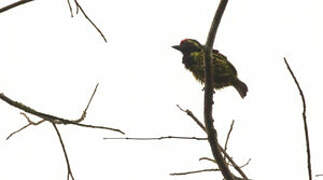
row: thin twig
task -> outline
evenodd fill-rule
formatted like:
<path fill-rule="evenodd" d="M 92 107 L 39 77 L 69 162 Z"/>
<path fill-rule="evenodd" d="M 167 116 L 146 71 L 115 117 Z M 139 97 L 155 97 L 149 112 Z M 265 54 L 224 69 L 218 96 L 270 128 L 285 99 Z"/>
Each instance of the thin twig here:
<path fill-rule="evenodd" d="M 28 124 L 17 130 L 11 133 L 6 139 L 7 140 L 17 133 L 18 133 L 24 129 L 30 126 L 30 125 L 34 125 L 36 126 L 44 122 L 44 120 L 42 120 L 38 122 L 34 122 L 30 120 L 30 118 L 24 113 L 22 112 L 19 114 L 23 115 L 28 122 Z"/>
<path fill-rule="evenodd" d="M 26 3 L 29 2 L 34 1 L 32 0 L 20 0 L 20 1 L 13 3 L 4 7 L 0 9 L 0 13 L 4 12 L 8 10 L 16 7 Z"/>
<path fill-rule="evenodd" d="M 232 122 L 230 126 L 230 129 L 229 130 L 226 138 L 224 150 L 227 151 L 227 147 L 230 136 L 233 129 L 234 123 L 236 121 L 232 120 Z M 226 161 L 226 157 L 224 157 L 225 162 Z"/>
<path fill-rule="evenodd" d="M 246 179 L 248 179 L 244 173 L 234 161 L 226 152 L 219 143 L 218 145 L 217 143 L 219 150 L 220 148 L 220 150 L 229 161 L 232 165 L 238 172 L 240 175 Z M 191 112 L 191 116 L 189 115 L 206 134 L 206 129 L 202 124 L 190 110 L 188 111 Z M 184 112 L 186 112 L 185 110 Z"/>
<path fill-rule="evenodd" d="M 229 130 L 226 138 L 224 150 L 227 151 L 227 147 L 231 132 L 232 132 L 234 124 L 235 121 L 233 119 L 232 122 L 230 126 L 230 129 Z"/>
<path fill-rule="evenodd" d="M 199 127 L 205 130 L 205 128 L 203 124 L 198 120 L 192 112 L 188 109 L 185 110 L 183 109 L 178 105 L 176 105 L 180 110 L 184 112 L 189 116 L 196 122 Z"/>
<path fill-rule="evenodd" d="M 209 161 L 213 163 L 217 163 L 215 160 L 207 157 L 203 157 L 198 160 L 200 161 L 205 160 Z M 241 168 L 242 168 L 248 165 L 249 165 L 249 164 L 251 160 L 250 158 L 246 163 L 238 167 Z M 232 164 L 228 163 L 226 164 L 232 166 L 234 166 Z"/>
<path fill-rule="evenodd" d="M 106 43 L 107 41 L 107 40 L 103 33 L 102 32 L 93 21 L 89 18 L 85 12 L 82 7 L 77 0 L 74 0 L 75 3 L 77 7 L 76 14 L 78 13 L 78 9 L 81 11 L 84 16 L 91 24 L 98 32 Z"/>
<path fill-rule="evenodd" d="M 308 170 L 309 180 L 312 180 L 312 176 L 311 161 L 310 147 L 309 136 L 307 123 L 306 114 L 306 103 L 304 94 L 297 80 L 297 79 L 289 65 L 286 58 L 284 56 L 284 61 L 287 67 L 287 68 L 291 75 L 298 89 L 302 100 L 303 106 L 303 111 L 302 115 L 303 117 L 304 127 L 306 142 L 307 156 Z"/>
<path fill-rule="evenodd" d="M 106 43 L 107 41 L 107 40 L 105 36 L 102 32 L 97 26 L 88 16 L 85 12 L 82 7 L 77 0 L 74 0 L 74 1 L 76 5 L 76 14 L 78 14 L 79 10 L 81 11 L 84 16 L 91 24 L 101 36 Z M 16 7 L 26 3 L 28 2 L 35 1 L 33 0 L 20 0 L 20 1 L 13 3 L 4 7 L 0 9 L 0 13 L 4 12 L 8 10 Z M 71 5 L 70 0 L 67 0 L 68 5 L 71 16 L 72 18 L 73 16 L 73 10 Z"/>
<path fill-rule="evenodd" d="M 210 172 L 221 171 L 218 169 L 204 169 L 202 170 L 190 171 L 186 172 L 174 173 L 170 173 L 171 176 L 176 176 L 187 175 L 206 172 Z"/>
<path fill-rule="evenodd" d="M 75 0 L 74 1 L 77 6 L 76 5 L 76 14 L 80 13 L 79 12 L 79 6 L 77 4 L 79 3 L 77 2 L 79 1 Z"/>
<path fill-rule="evenodd" d="M 193 112 L 188 109 L 185 110 L 183 109 L 178 105 L 176 106 L 182 111 L 186 113 L 187 113 L 188 117 L 189 115 L 199 127 L 206 133 L 206 129 L 202 123 L 193 113 Z M 188 112 L 190 113 L 188 115 L 187 111 Z"/>
<path fill-rule="evenodd" d="M 150 138 L 132 138 L 126 137 L 122 138 L 124 137 L 110 138 L 102 138 L 105 140 L 111 140 L 109 139 L 116 140 L 156 140 L 171 139 L 179 139 L 194 140 L 207 140 L 207 138 L 190 137 L 177 136 L 162 136 L 164 137 Z"/>
<path fill-rule="evenodd" d="M 67 0 L 67 1 L 69 8 L 72 19 L 73 17 L 73 10 L 71 5 L 70 0 Z"/>
<path fill-rule="evenodd" d="M 84 127 L 90 128 L 103 129 L 113 131 L 118 132 L 124 135 L 125 133 L 119 129 L 113 128 L 102 126 L 97 126 L 85 124 L 80 123 L 76 123 L 72 121 L 73 122 L 70 122 L 67 124 L 64 125 L 74 125 Z"/>
<path fill-rule="evenodd" d="M 215 160 L 207 157 L 203 157 L 198 160 L 200 161 L 205 160 L 209 161 L 213 163 L 217 163 Z"/>
<path fill-rule="evenodd" d="M 88 102 L 88 103 L 81 116 L 79 119 L 74 121 L 76 123 L 83 121 L 85 119 L 87 111 L 89 107 L 96 92 L 99 84 L 98 82 L 97 84 Z"/>
<path fill-rule="evenodd" d="M 323 176 L 323 174 L 316 174 L 318 175 L 314 175 L 317 177 Z"/>
<path fill-rule="evenodd" d="M 89 107 L 96 92 L 99 84 L 98 82 L 93 92 L 87 105 L 84 111 L 83 110 L 84 117 L 85 119 L 86 113 Z"/>
<path fill-rule="evenodd" d="M 68 157 L 64 143 L 60 133 L 56 125 L 54 125 L 56 124 L 52 122 L 51 124 L 54 126 L 56 132 L 58 137 L 63 151 L 67 166 L 68 173 L 67 176 L 67 180 L 69 180 L 69 176 L 71 176 L 72 180 L 74 180 L 74 179 L 71 169 Z"/>
<path fill-rule="evenodd" d="M 30 126 L 31 125 L 33 124 L 28 123 L 28 124 L 13 132 L 5 139 L 8 140 L 14 135 L 17 133 L 18 133 L 24 129 Z"/>
<path fill-rule="evenodd" d="M 242 168 L 243 168 L 247 166 L 247 164 L 248 166 L 251 161 L 251 157 L 246 163 L 239 167 Z"/>

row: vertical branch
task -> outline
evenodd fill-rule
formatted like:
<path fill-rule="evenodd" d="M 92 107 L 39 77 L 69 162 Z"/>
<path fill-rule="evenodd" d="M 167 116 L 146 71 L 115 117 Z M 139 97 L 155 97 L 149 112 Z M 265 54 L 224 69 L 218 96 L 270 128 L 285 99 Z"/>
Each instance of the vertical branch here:
<path fill-rule="evenodd" d="M 211 60 L 212 60 L 211 54 L 213 47 L 215 36 L 222 17 L 227 4 L 228 0 L 221 0 L 218 7 L 215 15 L 213 19 L 212 24 L 210 29 L 205 47 L 205 84 L 204 107 L 204 118 L 206 129 L 208 136 L 208 140 L 211 147 L 212 153 L 225 180 L 234 180 L 234 178 L 228 167 L 225 162 L 223 157 L 217 145 L 218 143 L 217 137 L 217 133 L 214 127 L 213 123 L 214 121 L 212 116 L 213 94 L 213 80 Z"/>
<path fill-rule="evenodd" d="M 227 149 L 227 148 L 230 136 L 233 129 L 234 123 L 236 121 L 232 120 L 232 122 L 230 126 L 230 128 L 227 135 L 225 143 L 224 150 L 226 153 Z M 224 158 L 224 161 L 226 161 L 226 155 Z"/>
<path fill-rule="evenodd" d="M 289 65 L 286 58 L 284 58 L 284 61 L 287 67 L 287 68 L 291 75 L 298 89 L 302 100 L 303 106 L 303 111 L 302 115 L 303 117 L 304 127 L 306 142 L 307 154 L 308 172 L 309 176 L 309 180 L 312 180 L 311 160 L 310 147 L 309 137 L 308 130 L 306 115 L 306 106 L 305 97 L 301 88 L 297 80 L 297 79 Z"/>

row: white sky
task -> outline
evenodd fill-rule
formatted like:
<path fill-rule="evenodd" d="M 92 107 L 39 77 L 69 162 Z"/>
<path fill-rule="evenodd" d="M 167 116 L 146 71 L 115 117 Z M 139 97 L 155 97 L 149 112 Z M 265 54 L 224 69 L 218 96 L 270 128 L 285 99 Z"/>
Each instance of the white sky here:
<path fill-rule="evenodd" d="M 184 67 L 181 62 L 182 55 L 170 47 L 185 38 L 194 38 L 204 43 L 218 2 L 213 0 L 198 1 L 188 0 L 173 0 L 153 1 L 149 0 L 89 1 L 79 1 L 87 13 L 106 35 L 108 40 L 107 45 L 81 14 L 71 20 L 66 0 L 43 0 L 33 2 L 0 14 L 0 48 L 1 52 L 0 79 L 0 91 L 12 98 L 43 112 L 72 119 L 79 117 L 98 81 L 100 86 L 89 110 L 87 118 L 84 123 L 108 126 L 122 129 L 130 137 L 156 137 L 169 135 L 205 137 L 203 133 L 188 116 L 178 110 L 176 104 L 191 110 L 202 120 L 203 88 Z M 248 85 L 249 93 L 243 101 L 232 87 L 216 91 L 214 111 L 215 124 L 222 144 L 232 119 L 236 120 L 229 146 L 229 152 L 239 164 L 243 164 L 251 157 L 251 164 L 244 169 L 248 177 L 261 180 L 282 179 L 307 179 L 305 144 L 302 117 L 302 104 L 295 85 L 283 62 L 283 56 L 287 57 L 305 93 L 308 107 L 308 119 L 312 152 L 313 174 L 323 173 L 323 148 L 322 144 L 323 128 L 322 114 L 323 98 L 322 70 L 323 24 L 323 2 L 319 0 L 247 0 L 229 2 L 216 38 L 215 47 L 228 57 L 238 70 L 240 79 Z M 202 156 L 212 157 L 207 142 L 188 140 L 140 141 L 102 140 L 103 137 L 121 137 L 117 133 L 106 131 L 81 128 L 69 125 L 65 127 L 59 126 L 64 139 L 76 180 L 101 179 L 125 180 L 130 179 L 181 180 L 201 179 L 205 180 L 222 179 L 219 173 L 207 173 L 194 175 L 173 177 L 169 173 L 215 167 L 211 163 L 197 161 Z M 0 101 L 0 117 L 2 124 L 0 128 L 0 180 L 34 179 L 59 180 L 66 179 L 66 166 L 63 154 L 55 132 L 49 123 L 45 123 L 38 127 L 30 127 L 8 141 L 4 139 L 13 131 L 27 123 L 17 110 Z M 1 0 L 1 7 L 13 1 Z"/>

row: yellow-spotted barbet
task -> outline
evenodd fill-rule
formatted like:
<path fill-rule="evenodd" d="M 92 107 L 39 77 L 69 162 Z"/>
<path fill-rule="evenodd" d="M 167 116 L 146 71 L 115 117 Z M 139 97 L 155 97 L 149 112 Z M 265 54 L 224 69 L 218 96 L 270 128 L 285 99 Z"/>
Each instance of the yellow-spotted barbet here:
<path fill-rule="evenodd" d="M 212 53 L 213 75 L 213 85 L 215 89 L 219 89 L 228 86 L 233 86 L 239 93 L 242 98 L 246 96 L 248 89 L 247 85 L 238 79 L 236 70 L 234 66 L 228 61 L 226 56 L 222 55 L 218 50 L 213 50 Z M 182 61 L 185 66 L 185 68 L 192 72 L 195 78 L 199 81 L 203 83 L 205 82 L 205 77 L 204 52 L 205 48 L 198 41 L 191 39 L 185 39 L 181 41 L 180 45 L 171 46 L 183 53 L 183 59 Z"/>

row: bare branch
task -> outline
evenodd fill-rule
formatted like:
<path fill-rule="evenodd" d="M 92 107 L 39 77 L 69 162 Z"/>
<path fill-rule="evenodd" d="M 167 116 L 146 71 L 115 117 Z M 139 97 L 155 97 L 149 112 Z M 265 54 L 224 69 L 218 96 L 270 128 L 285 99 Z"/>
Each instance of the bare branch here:
<path fill-rule="evenodd" d="M 233 119 L 232 122 L 230 126 L 230 128 L 228 132 L 225 144 L 225 146 L 224 150 L 227 151 L 227 147 L 231 132 L 232 132 L 234 124 L 235 121 Z"/>
<path fill-rule="evenodd" d="M 247 179 L 246 175 L 244 173 L 234 161 L 226 152 L 219 143 L 218 145 L 217 143 L 219 150 L 220 148 L 220 150 L 229 161 L 232 165 L 239 173 L 240 175 L 246 179 Z M 202 124 L 190 110 L 189 109 L 189 113 L 190 111 L 192 116 L 190 116 L 205 133 L 206 133 L 206 129 Z M 184 112 L 187 112 L 182 109 L 183 108 L 178 107 Z"/>
<path fill-rule="evenodd" d="M 212 52 L 215 36 L 223 15 L 225 9 L 227 4 L 228 0 L 221 0 L 218 6 L 217 10 L 213 19 L 211 27 L 208 36 L 205 47 L 205 83 L 204 106 L 204 117 L 206 132 L 208 136 L 208 140 L 211 147 L 212 153 L 225 180 L 234 180 L 235 178 L 226 164 L 222 155 L 220 151 L 219 145 L 217 138 L 217 132 L 213 125 L 214 121 L 212 116 L 213 94 L 213 80 L 211 60 L 212 60 Z M 243 178 L 248 179 L 243 172 Z"/>
<path fill-rule="evenodd" d="M 213 163 L 217 163 L 215 160 L 207 157 L 203 157 L 198 160 L 200 161 L 205 160 L 209 161 Z"/>
<path fill-rule="evenodd" d="M 112 128 L 104 126 L 97 126 L 85 124 L 80 123 L 76 123 L 72 121 L 66 124 L 63 125 L 74 125 L 83 127 L 92 128 L 99 129 L 103 129 L 113 131 L 118 132 L 124 135 L 125 133 L 119 129 Z"/>
<path fill-rule="evenodd" d="M 150 138 L 132 138 L 126 137 L 122 138 L 124 137 L 110 138 L 102 138 L 105 140 L 112 140 L 110 139 L 115 140 L 156 140 L 171 139 L 179 139 L 194 140 L 207 140 L 207 138 L 190 137 L 177 136 L 162 136 L 164 137 Z"/>
<path fill-rule="evenodd" d="M 225 143 L 224 151 L 226 152 L 227 151 L 227 147 L 231 132 L 232 132 L 234 124 L 234 120 L 232 120 L 232 122 L 230 126 L 230 128 L 227 135 Z M 226 157 L 224 157 L 224 161 L 226 161 Z"/>
<path fill-rule="evenodd" d="M 42 120 L 38 122 L 36 122 L 36 123 L 30 120 L 30 119 L 25 113 L 21 112 L 20 114 L 22 115 L 27 119 L 28 123 L 28 124 L 17 130 L 11 133 L 6 139 L 7 140 L 8 140 L 14 135 L 17 133 L 18 133 L 24 129 L 30 126 L 30 125 L 34 125 L 36 126 L 44 122 L 44 120 Z"/>
<path fill-rule="evenodd" d="M 88 16 L 85 12 L 82 7 L 77 0 L 74 0 L 74 1 L 76 5 L 76 13 L 77 15 L 79 10 L 80 10 L 84 16 L 96 30 L 101 36 L 106 43 L 107 41 L 107 40 L 105 36 L 102 32 L 97 26 Z M 0 13 L 4 12 L 8 10 L 16 7 L 29 2 L 33 1 L 35 0 L 20 0 L 20 1 L 13 3 L 0 9 Z M 71 5 L 70 0 L 67 0 L 68 5 L 71 16 L 72 18 L 73 16 L 73 10 Z"/>
<path fill-rule="evenodd" d="M 68 157 L 64 143 L 59 131 L 56 125 L 54 125 L 56 124 L 52 122 L 51 124 L 52 124 L 55 129 L 55 130 L 57 134 L 62 148 L 66 162 L 67 166 L 68 173 L 67 176 L 67 180 L 69 180 L 69 176 L 70 177 L 73 179 L 71 180 L 75 180 L 74 179 L 71 169 Z"/>
<path fill-rule="evenodd" d="M 185 109 L 183 109 L 178 105 L 176 105 L 180 110 L 184 112 L 194 120 L 200 128 L 202 128 L 205 132 L 205 127 L 204 126 L 195 116 L 189 109 L 183 110 Z"/>
<path fill-rule="evenodd" d="M 73 17 L 73 11 L 70 0 L 67 0 L 68 5 L 70 12 L 72 19 Z"/>
<path fill-rule="evenodd" d="M 26 119 L 28 122 L 28 124 L 16 131 L 10 134 L 7 138 L 8 139 L 14 135 L 15 134 L 32 125 L 38 125 L 46 121 L 48 121 L 53 125 L 55 129 L 61 144 L 64 154 L 67 165 L 68 172 L 67 175 L 67 180 L 71 177 L 72 180 L 74 180 L 69 161 L 65 146 L 63 142 L 63 140 L 57 127 L 56 124 L 73 125 L 90 128 L 104 129 L 118 132 L 124 134 L 121 130 L 107 127 L 83 124 L 79 123 L 84 120 L 86 116 L 87 111 L 92 101 L 98 87 L 98 84 L 97 84 L 87 104 L 87 105 L 79 119 L 73 121 L 47 114 L 37 111 L 27 106 L 22 103 L 15 101 L 9 98 L 2 93 L 0 93 L 0 99 L 1 99 L 6 102 L 10 105 L 12 106 L 39 117 L 43 119 L 44 120 L 34 123 L 36 122 L 31 121 L 29 117 L 24 113 L 21 113 Z"/>
<path fill-rule="evenodd" d="M 39 112 L 19 102 L 13 100 L 6 96 L 2 93 L 0 93 L 0 99 L 1 99 L 6 102 L 12 106 L 22 110 L 26 112 L 34 115 L 40 117 L 40 118 L 55 121 L 53 120 L 61 121 L 63 123 L 68 123 L 71 121 L 66 119 L 65 119 L 51 115 Z M 78 120 L 74 120 L 74 121 L 78 121 L 79 119 Z"/>
<path fill-rule="evenodd" d="M 174 173 L 169 174 L 172 176 L 176 176 L 187 175 L 206 172 L 210 172 L 221 171 L 218 169 L 204 169 L 202 170 L 190 171 L 186 172 Z"/>
<path fill-rule="evenodd" d="M 218 7 L 215 15 L 213 19 L 205 47 L 205 83 L 204 106 L 204 118 L 206 130 L 208 136 L 208 140 L 212 151 L 212 153 L 223 176 L 227 180 L 234 180 L 233 176 L 225 162 L 223 157 L 218 147 L 217 132 L 213 125 L 214 121 L 212 116 L 213 96 L 213 75 L 211 61 L 212 59 L 211 54 L 213 47 L 214 41 L 218 27 L 227 4 L 228 0 L 221 0 Z"/>
<path fill-rule="evenodd" d="M 97 31 L 101 36 L 106 43 L 107 41 L 107 39 L 106 38 L 102 32 L 96 25 L 87 15 L 83 9 L 82 7 L 77 0 L 74 0 L 75 3 L 77 7 L 76 14 L 78 13 L 78 10 L 80 10 L 84 16 L 91 24 Z"/>
<path fill-rule="evenodd" d="M 0 9 L 0 13 L 4 12 L 11 9 L 24 4 L 30 2 L 34 0 L 20 0 L 20 1 L 13 3 L 4 7 Z"/>
<path fill-rule="evenodd" d="M 323 176 L 323 174 L 318 174 L 314 176 L 319 177 Z"/>
<path fill-rule="evenodd" d="M 302 100 L 303 106 L 303 114 L 302 112 L 304 127 L 306 142 L 307 156 L 308 172 L 309 176 L 309 180 L 312 180 L 312 176 L 311 161 L 310 147 L 309 136 L 307 123 L 306 114 L 306 103 L 304 94 L 297 80 L 297 79 L 289 65 L 286 58 L 284 56 L 284 61 L 287 67 L 287 68 L 291 75 L 298 89 Z"/>
<path fill-rule="evenodd" d="M 8 140 L 14 135 L 17 133 L 18 133 L 24 129 L 30 126 L 31 125 L 33 125 L 29 123 L 19 129 L 11 133 L 6 139 L 7 140 Z"/>
<path fill-rule="evenodd" d="M 90 105 L 90 103 L 91 103 L 94 96 L 97 90 L 99 84 L 98 82 L 93 92 L 87 105 L 84 111 L 84 113 L 85 115 Z"/>
<path fill-rule="evenodd" d="M 52 115 L 40 112 L 33 109 L 27 106 L 22 103 L 15 101 L 6 96 L 2 93 L 0 93 L 0 99 L 1 99 L 6 102 L 12 106 L 39 117 L 44 120 L 52 122 L 56 124 L 62 124 L 66 125 L 71 124 L 73 125 L 85 127 L 92 128 L 104 129 L 113 131 L 118 132 L 122 134 L 126 134 L 124 132 L 118 129 L 107 127 L 100 126 L 96 126 L 78 123 L 84 120 L 86 116 L 87 110 L 96 92 L 98 85 L 99 84 L 97 84 L 93 92 L 87 105 L 80 118 L 76 120 L 70 120 Z"/>
<path fill-rule="evenodd" d="M 247 166 L 247 164 L 248 166 L 251 161 L 251 157 L 246 163 L 239 167 L 242 168 L 243 168 Z"/>
<path fill-rule="evenodd" d="M 205 160 L 209 161 L 213 163 L 217 163 L 215 160 L 207 157 L 203 157 L 198 160 L 200 161 Z M 238 167 L 241 168 L 246 167 L 248 164 L 249 166 L 249 164 L 251 160 L 250 158 L 246 163 Z M 234 166 L 231 164 L 227 163 L 227 165 Z"/>
<path fill-rule="evenodd" d="M 85 119 L 87 111 L 89 107 L 96 92 L 99 84 L 98 82 L 91 96 L 85 109 L 83 112 L 83 113 L 80 119 L 73 122 L 77 122 L 75 123 L 83 121 Z"/>
<path fill-rule="evenodd" d="M 74 2 L 77 6 L 76 5 L 76 14 L 80 13 L 79 12 L 79 6 L 77 5 L 78 3 L 78 1 L 76 0 L 74 0 Z"/>

